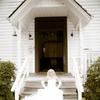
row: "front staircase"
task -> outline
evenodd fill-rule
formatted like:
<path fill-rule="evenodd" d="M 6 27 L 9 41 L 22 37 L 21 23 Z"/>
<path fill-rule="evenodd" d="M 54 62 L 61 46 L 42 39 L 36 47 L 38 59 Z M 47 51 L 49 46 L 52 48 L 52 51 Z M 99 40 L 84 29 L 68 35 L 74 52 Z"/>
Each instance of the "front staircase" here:
<path fill-rule="evenodd" d="M 29 78 L 25 79 L 24 85 L 22 90 L 20 94 L 21 98 L 21 99 L 25 97 L 25 96 L 34 95 L 36 94 L 38 89 L 42 89 L 43 88 L 41 84 L 41 81 L 45 79 L 46 77 L 46 73 L 44 74 L 45 73 L 42 73 L 38 74 L 31 74 L 30 73 Z M 63 90 L 64 94 L 63 93 L 64 99 L 65 100 L 77 100 L 77 95 L 75 83 L 75 79 L 71 74 L 61 73 L 57 73 L 58 78 L 62 81 L 62 85 L 60 89 Z"/>

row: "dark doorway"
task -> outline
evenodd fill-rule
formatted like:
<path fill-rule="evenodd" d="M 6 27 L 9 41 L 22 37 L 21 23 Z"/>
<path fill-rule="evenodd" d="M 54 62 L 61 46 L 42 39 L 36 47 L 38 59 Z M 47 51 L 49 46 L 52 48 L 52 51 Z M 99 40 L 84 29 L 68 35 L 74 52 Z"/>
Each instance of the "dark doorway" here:
<path fill-rule="evenodd" d="M 66 35 L 67 33 L 66 28 L 67 28 L 66 24 L 67 20 L 66 22 L 66 17 L 38 17 L 40 18 L 36 18 L 35 21 L 35 50 L 36 60 L 35 58 L 36 62 L 35 61 L 36 65 L 36 72 L 44 72 L 51 68 L 55 70 L 56 71 L 60 72 L 64 72 L 67 71 L 67 58 L 66 60 L 67 56 L 67 35 Z"/>

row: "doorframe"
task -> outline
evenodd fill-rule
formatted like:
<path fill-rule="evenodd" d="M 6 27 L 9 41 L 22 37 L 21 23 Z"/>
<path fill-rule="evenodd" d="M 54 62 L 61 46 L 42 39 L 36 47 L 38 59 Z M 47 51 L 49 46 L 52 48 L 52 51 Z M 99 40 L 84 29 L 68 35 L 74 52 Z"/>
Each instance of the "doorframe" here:
<path fill-rule="evenodd" d="M 59 18 L 65 18 L 64 21 L 65 19 L 64 24 L 64 36 L 63 34 L 64 38 L 64 44 L 63 42 L 64 46 L 64 47 L 63 51 L 64 49 L 63 54 L 64 52 L 63 57 L 64 58 L 63 61 L 64 59 L 63 63 L 64 63 L 63 67 L 64 71 L 62 71 L 67 73 L 68 71 L 68 40 L 67 36 L 68 38 L 67 31 L 67 16 L 63 16 L 65 17 L 62 16 L 60 17 L 56 17 Z M 40 67 L 39 54 L 38 45 L 39 45 L 37 41 L 38 41 L 38 35 L 36 35 L 37 33 L 37 27 L 36 18 L 35 21 L 35 72 L 37 73 L 41 72 L 40 71 L 39 65 Z M 49 18 L 47 17 L 36 17 L 39 18 Z M 53 17 L 48 17 L 50 18 L 54 18 L 57 16 Z"/>
<path fill-rule="evenodd" d="M 64 60 L 64 72 L 68 72 L 68 37 L 67 33 L 68 35 L 67 30 L 67 16 L 64 22 L 64 26 L 65 24 L 64 29 L 64 44 L 63 42 L 64 46 L 64 50 L 63 48 L 64 52 L 64 56 L 63 54 Z"/>

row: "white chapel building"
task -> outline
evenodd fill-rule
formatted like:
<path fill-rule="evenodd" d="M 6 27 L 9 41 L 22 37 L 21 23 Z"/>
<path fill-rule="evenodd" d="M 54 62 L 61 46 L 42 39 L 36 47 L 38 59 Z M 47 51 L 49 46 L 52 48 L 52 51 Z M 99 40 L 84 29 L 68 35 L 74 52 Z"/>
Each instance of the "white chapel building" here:
<path fill-rule="evenodd" d="M 39 77 L 43 78 L 48 69 L 54 69 L 58 74 L 62 81 L 66 83 L 64 90 L 65 89 L 69 89 L 68 86 L 73 90 L 68 90 L 71 92 L 66 92 L 64 96 L 65 100 L 82 100 L 83 84 L 86 77 L 86 72 L 88 68 L 100 55 L 100 0 L 0 0 L 0 60 L 8 60 L 14 63 L 17 69 L 16 75 L 16 79 L 12 87 L 12 91 L 15 92 L 15 100 L 19 100 L 24 97 L 31 94 L 34 89 L 33 83 L 34 84 L 42 79 Z M 39 88 L 39 84 L 37 87 Z"/>

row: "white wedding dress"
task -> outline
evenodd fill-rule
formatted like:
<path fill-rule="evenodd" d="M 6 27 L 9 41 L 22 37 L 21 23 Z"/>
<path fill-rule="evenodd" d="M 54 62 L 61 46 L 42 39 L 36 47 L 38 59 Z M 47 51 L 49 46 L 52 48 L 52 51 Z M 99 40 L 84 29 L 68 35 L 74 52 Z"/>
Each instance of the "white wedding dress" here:
<path fill-rule="evenodd" d="M 24 98 L 23 100 L 63 100 L 63 94 L 62 90 L 59 89 L 56 85 L 56 80 L 55 79 L 51 79 L 49 80 L 48 81 L 48 85 L 43 89 L 39 89 L 37 93 L 37 94 L 29 96 Z"/>

